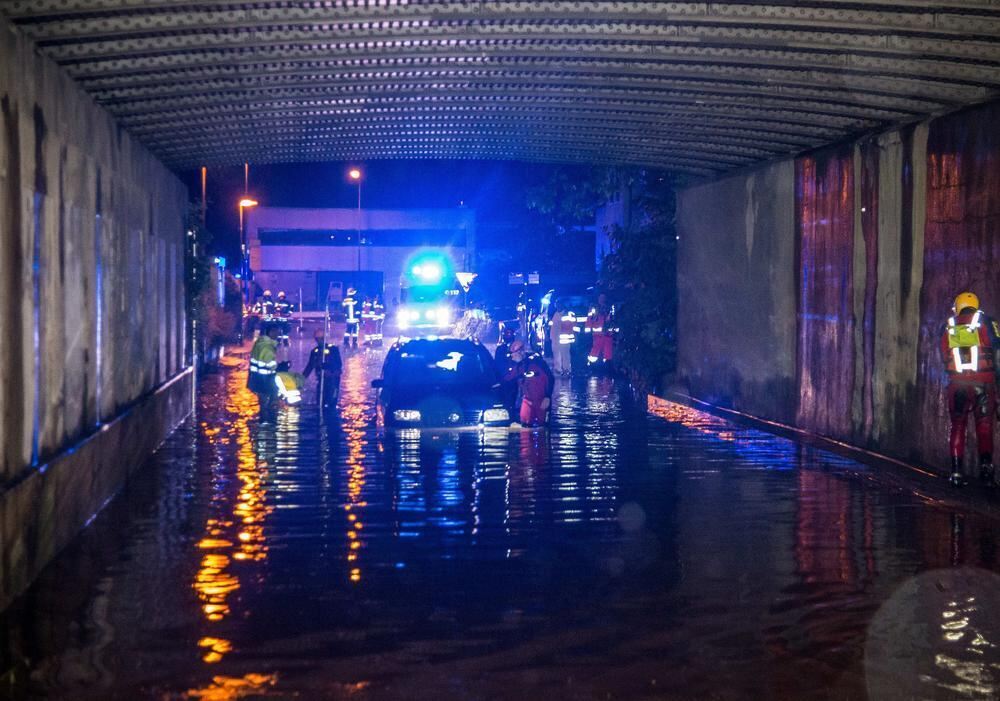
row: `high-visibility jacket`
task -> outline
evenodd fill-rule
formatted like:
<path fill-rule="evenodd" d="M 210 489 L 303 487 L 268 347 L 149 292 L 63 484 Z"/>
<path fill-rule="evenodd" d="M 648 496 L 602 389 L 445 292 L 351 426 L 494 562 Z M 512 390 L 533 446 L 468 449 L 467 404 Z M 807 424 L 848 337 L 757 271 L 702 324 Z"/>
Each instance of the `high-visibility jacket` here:
<path fill-rule="evenodd" d="M 265 319 L 269 319 L 274 315 L 275 309 L 275 303 L 273 298 L 265 296 L 258 300 L 255 306 L 255 311 L 261 315 Z"/>
<path fill-rule="evenodd" d="M 285 371 L 276 373 L 274 381 L 276 386 L 278 395 L 289 405 L 295 405 L 301 402 L 301 389 L 304 384 L 305 379 L 303 375 L 294 372 Z"/>
<path fill-rule="evenodd" d="M 576 335 L 581 329 L 579 320 L 571 310 L 560 314 L 552 319 L 551 323 L 554 333 L 552 334 L 553 342 L 563 345 L 574 343 L 576 339 Z"/>
<path fill-rule="evenodd" d="M 284 319 L 288 319 L 290 316 L 292 308 L 292 304 L 284 299 L 279 299 L 274 305 L 274 315 L 279 318 Z"/>
<path fill-rule="evenodd" d="M 342 303 L 345 313 L 347 323 L 355 324 L 358 320 L 358 315 L 357 306 L 358 302 L 356 298 L 352 296 L 348 296 L 343 299 Z"/>
<path fill-rule="evenodd" d="M 587 318 L 585 330 L 589 333 L 596 334 L 604 334 L 610 336 L 612 332 L 612 317 L 610 311 L 604 311 L 594 308 L 590 312 Z"/>
<path fill-rule="evenodd" d="M 949 318 L 941 338 L 941 352 L 951 381 L 957 380 L 989 384 L 994 382 L 996 368 L 994 355 L 1000 346 L 998 339 L 1000 332 L 996 322 L 985 315 L 980 309 L 972 313 L 965 313 Z"/>
<path fill-rule="evenodd" d="M 277 345 L 275 340 L 266 335 L 261 335 L 256 341 L 251 351 L 250 358 L 250 365 L 248 379 L 248 388 L 259 394 L 271 394 L 275 392 L 274 377 L 277 371 Z"/>

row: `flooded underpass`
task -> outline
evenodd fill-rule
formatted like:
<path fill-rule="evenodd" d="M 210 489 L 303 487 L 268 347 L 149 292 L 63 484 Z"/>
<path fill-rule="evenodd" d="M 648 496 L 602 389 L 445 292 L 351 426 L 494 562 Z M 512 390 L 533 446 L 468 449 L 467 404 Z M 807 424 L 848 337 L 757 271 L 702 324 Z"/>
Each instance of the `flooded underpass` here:
<path fill-rule="evenodd" d="M 202 378 L 197 417 L 169 439 L 155 458 L 0 620 L 0 693 L 16 698 L 225 700 L 250 698 L 347 699 L 995 698 L 1000 687 L 998 523 L 986 516 L 957 511 L 871 477 L 875 468 L 671 403 L 649 411 L 608 378 L 580 377 L 558 380 L 550 431 L 378 432 L 372 390 L 382 353 L 364 350 L 347 353 L 338 412 L 319 416 L 310 390 L 302 407 L 282 409 L 274 424 L 261 423 L 241 365 Z"/>

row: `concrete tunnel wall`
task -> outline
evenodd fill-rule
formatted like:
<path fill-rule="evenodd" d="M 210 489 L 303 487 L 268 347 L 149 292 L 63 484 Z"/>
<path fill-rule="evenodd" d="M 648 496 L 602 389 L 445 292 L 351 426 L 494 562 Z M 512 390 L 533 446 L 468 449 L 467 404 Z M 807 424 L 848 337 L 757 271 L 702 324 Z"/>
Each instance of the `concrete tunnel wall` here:
<path fill-rule="evenodd" d="M 898 458 L 944 469 L 948 462 L 947 417 L 943 396 L 946 377 L 937 344 L 954 295 L 967 288 L 976 291 L 986 312 L 1000 316 L 1000 106 L 989 104 L 774 164 L 714 182 L 687 187 L 679 195 L 679 377 L 693 396 L 756 416 L 785 423 Z"/>
<path fill-rule="evenodd" d="M 187 192 L 178 179 L 124 131 L 65 74 L 10 25 L 0 20 L 0 286 L 0 336 L 6 341 L 0 364 L 0 610 L 6 605 L 113 494 L 127 475 L 190 410 L 191 374 L 186 365 L 183 276 Z"/>

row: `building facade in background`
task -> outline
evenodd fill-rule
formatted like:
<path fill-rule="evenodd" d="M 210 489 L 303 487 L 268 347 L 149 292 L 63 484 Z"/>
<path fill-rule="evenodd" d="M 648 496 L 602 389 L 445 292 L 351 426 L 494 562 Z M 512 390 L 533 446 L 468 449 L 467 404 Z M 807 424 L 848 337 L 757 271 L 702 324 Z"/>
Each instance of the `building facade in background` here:
<path fill-rule="evenodd" d="M 304 310 L 321 310 L 327 295 L 336 301 L 349 286 L 354 286 L 362 297 L 379 295 L 389 304 L 400 298 L 400 279 L 408 261 L 423 250 L 442 251 L 450 257 L 455 271 L 472 271 L 475 259 L 476 211 L 469 208 L 401 210 L 313 209 L 259 207 L 249 211 L 247 226 L 247 240 L 256 293 L 268 288 L 275 293 L 282 289 L 295 304 L 301 303 Z"/>

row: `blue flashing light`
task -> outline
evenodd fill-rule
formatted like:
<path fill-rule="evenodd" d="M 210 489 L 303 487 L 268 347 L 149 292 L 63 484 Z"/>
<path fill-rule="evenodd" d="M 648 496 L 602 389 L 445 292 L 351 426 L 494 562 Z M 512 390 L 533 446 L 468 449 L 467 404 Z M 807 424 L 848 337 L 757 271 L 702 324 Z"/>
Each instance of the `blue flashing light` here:
<path fill-rule="evenodd" d="M 419 252 L 408 261 L 405 270 L 412 286 L 428 288 L 439 288 L 446 284 L 449 278 L 453 275 L 451 259 L 443 251 L 425 250 Z"/>
<path fill-rule="evenodd" d="M 434 261 L 429 261 L 424 263 L 419 263 L 413 266 L 412 271 L 415 277 L 425 284 L 436 284 L 440 283 L 443 273 L 441 265 Z"/>

